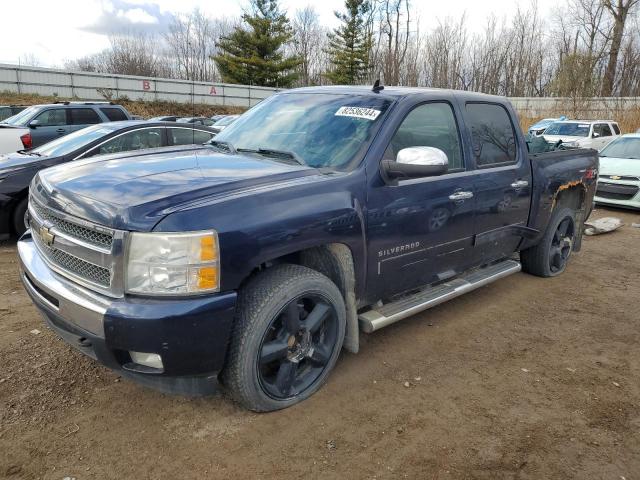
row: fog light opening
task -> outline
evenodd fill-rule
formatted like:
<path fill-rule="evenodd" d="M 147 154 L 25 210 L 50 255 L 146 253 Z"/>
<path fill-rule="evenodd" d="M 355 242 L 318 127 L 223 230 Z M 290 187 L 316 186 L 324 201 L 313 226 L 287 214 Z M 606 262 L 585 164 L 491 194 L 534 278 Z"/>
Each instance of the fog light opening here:
<path fill-rule="evenodd" d="M 144 366 L 160 370 L 163 370 L 163 364 L 161 356 L 159 354 L 130 351 L 129 353 L 133 363 Z"/>

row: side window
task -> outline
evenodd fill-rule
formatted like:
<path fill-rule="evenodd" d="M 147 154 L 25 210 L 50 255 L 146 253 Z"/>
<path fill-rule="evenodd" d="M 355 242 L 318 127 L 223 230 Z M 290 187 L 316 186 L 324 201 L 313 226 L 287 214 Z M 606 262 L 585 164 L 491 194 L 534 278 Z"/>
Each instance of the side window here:
<path fill-rule="evenodd" d="M 123 152 L 127 151 L 161 147 L 162 145 L 162 128 L 149 128 L 128 132 L 117 137 L 105 143 L 96 149 L 91 155 L 96 155 Z"/>
<path fill-rule="evenodd" d="M 41 126 L 62 126 L 67 124 L 66 117 L 66 109 L 48 109 L 38 115 L 34 120 L 38 120 Z"/>
<path fill-rule="evenodd" d="M 516 138 L 514 129 L 507 111 L 503 106 L 497 104 L 475 103 L 467 103 L 466 108 L 468 122 L 472 137 L 474 155 L 478 167 L 496 166 L 516 162 Z"/>
<path fill-rule="evenodd" d="M 612 126 L 614 131 L 616 135 L 620 135 L 621 133 L 620 129 L 617 123 L 612 123 Z"/>
<path fill-rule="evenodd" d="M 213 137 L 213 133 L 193 129 L 187 128 L 168 128 L 169 140 L 172 145 L 179 145 L 202 144 L 208 141 Z"/>
<path fill-rule="evenodd" d="M 405 118 L 392 139 L 385 153 L 385 159 L 395 159 L 399 151 L 405 148 L 417 146 L 435 147 L 446 153 L 449 161 L 449 171 L 464 170 L 464 165 L 458 129 L 453 110 L 449 104 L 444 102 L 436 102 L 421 105 L 413 109 Z"/>
<path fill-rule="evenodd" d="M 120 121 L 127 120 L 127 116 L 121 109 L 117 108 L 101 108 L 100 111 L 111 121 Z"/>
<path fill-rule="evenodd" d="M 97 113 L 93 109 L 87 108 L 72 108 L 71 111 L 71 123 L 74 125 L 87 125 L 101 123 L 101 121 Z"/>
<path fill-rule="evenodd" d="M 597 133 L 600 137 L 604 137 L 611 136 L 612 134 L 611 130 L 608 124 L 596 124 L 594 127 L 594 133 Z"/>

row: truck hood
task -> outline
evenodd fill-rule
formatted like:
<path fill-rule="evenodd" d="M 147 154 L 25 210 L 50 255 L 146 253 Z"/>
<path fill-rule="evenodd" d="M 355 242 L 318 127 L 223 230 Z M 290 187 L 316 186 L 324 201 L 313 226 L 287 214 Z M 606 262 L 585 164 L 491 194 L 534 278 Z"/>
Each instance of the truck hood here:
<path fill-rule="evenodd" d="M 631 159 L 608 157 L 600 157 L 600 174 L 605 175 L 633 176 L 640 177 L 640 159 Z"/>
<path fill-rule="evenodd" d="M 288 164 L 261 157 L 220 153 L 211 148 L 140 156 L 97 158 L 60 165 L 41 171 L 36 177 L 30 191 L 46 204 L 70 214 L 102 225 L 118 229 L 148 231 L 170 212 L 178 210 L 181 205 L 214 196 L 227 195 L 244 189 L 267 185 L 274 185 L 297 178 L 319 175 L 316 169 L 308 167 Z"/>

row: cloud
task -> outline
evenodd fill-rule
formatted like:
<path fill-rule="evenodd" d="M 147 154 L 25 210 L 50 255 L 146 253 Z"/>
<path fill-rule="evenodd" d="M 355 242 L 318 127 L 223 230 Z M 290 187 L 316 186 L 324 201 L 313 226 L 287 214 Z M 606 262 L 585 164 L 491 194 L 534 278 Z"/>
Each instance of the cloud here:
<path fill-rule="evenodd" d="M 80 28 L 85 31 L 101 35 L 109 35 L 134 32 L 138 33 L 149 34 L 161 33 L 167 30 L 167 28 L 172 18 L 172 14 L 162 10 L 157 4 L 151 3 L 144 3 L 139 1 L 115 0 L 101 2 L 101 12 L 92 23 Z"/>

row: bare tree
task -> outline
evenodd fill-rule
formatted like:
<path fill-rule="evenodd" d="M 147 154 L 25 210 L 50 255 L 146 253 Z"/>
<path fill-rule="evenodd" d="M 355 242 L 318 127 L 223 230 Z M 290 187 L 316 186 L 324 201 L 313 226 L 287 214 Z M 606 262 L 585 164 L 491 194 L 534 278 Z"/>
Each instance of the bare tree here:
<path fill-rule="evenodd" d="M 303 9 L 297 10 L 292 21 L 292 25 L 294 32 L 294 40 L 291 46 L 293 51 L 293 54 L 302 60 L 299 69 L 299 74 L 298 85 L 312 85 L 322 83 L 322 72 L 326 71 L 328 67 L 328 59 L 325 53 L 325 46 L 328 30 L 321 26 L 319 20 L 319 15 L 312 6 L 308 6 Z"/>
<path fill-rule="evenodd" d="M 640 0 L 603 0 L 604 5 L 613 17 L 614 23 L 611 39 L 608 61 L 604 74 L 601 96 L 611 96 L 614 90 L 614 86 L 618 64 L 618 60 L 623 39 L 625 26 L 630 12 L 635 6 L 639 4 Z"/>

